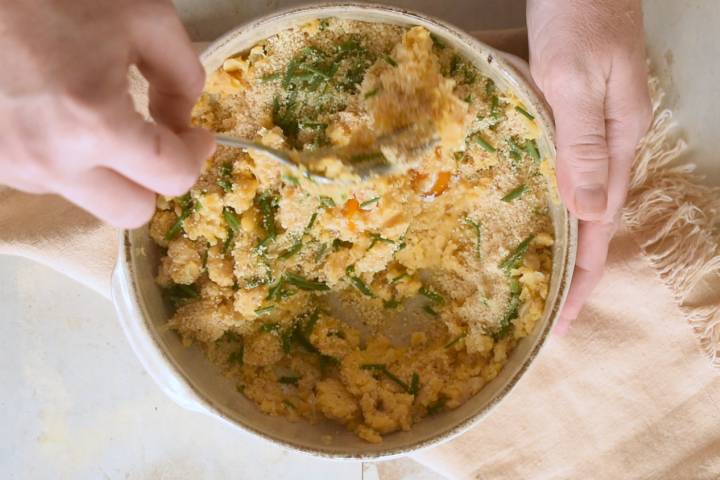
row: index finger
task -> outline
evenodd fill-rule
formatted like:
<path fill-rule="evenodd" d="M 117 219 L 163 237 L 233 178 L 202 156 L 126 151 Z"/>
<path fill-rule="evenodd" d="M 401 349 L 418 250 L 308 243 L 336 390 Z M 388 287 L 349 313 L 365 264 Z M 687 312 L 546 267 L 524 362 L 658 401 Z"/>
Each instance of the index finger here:
<path fill-rule="evenodd" d="M 144 5 L 142 11 L 131 19 L 131 37 L 136 55 L 135 64 L 149 83 L 150 112 L 155 121 L 175 131 L 180 131 L 188 128 L 190 124 L 190 113 L 204 86 L 205 72 L 193 48 L 190 40 L 172 4 L 164 0 L 160 2 L 150 2 Z"/>

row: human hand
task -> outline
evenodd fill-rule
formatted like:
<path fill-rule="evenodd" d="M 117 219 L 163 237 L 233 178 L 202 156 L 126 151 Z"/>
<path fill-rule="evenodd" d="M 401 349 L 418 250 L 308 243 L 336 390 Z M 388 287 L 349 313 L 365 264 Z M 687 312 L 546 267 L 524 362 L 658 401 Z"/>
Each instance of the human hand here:
<path fill-rule="evenodd" d="M 616 230 L 620 212 L 626 198 L 631 168 L 637 144 L 646 132 L 651 120 L 651 108 L 648 91 L 641 0 L 528 0 L 527 10 L 531 74 L 552 108 L 556 124 L 557 176 L 560 194 L 568 208 L 580 220 L 576 267 L 567 300 L 556 328 L 557 333 L 564 333 L 602 277 L 610 241 Z"/>
<path fill-rule="evenodd" d="M 174 196 L 183 194 L 195 182 L 203 162 L 212 152 L 214 141 L 208 132 L 190 127 L 190 111 L 203 86 L 204 73 L 170 0 L 24 0 L 3 3 L 0 7 L 0 63 L 3 67 L 0 73 L 0 183 L 28 192 L 59 194 L 115 226 L 129 228 L 140 226 L 150 218 L 154 209 L 154 192 Z M 157 124 L 146 122 L 134 109 L 128 90 L 128 66 L 135 63 L 150 83 L 150 110 Z"/>

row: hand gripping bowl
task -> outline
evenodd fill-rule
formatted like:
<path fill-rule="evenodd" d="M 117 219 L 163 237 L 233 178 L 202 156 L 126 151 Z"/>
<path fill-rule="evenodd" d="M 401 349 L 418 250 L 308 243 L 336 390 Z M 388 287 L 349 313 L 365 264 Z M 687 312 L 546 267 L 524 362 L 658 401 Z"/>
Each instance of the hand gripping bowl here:
<path fill-rule="evenodd" d="M 550 210 L 555 236 L 552 277 L 543 316 L 531 334 L 520 342 L 499 375 L 459 408 L 426 418 L 408 431 L 391 434 L 380 444 L 366 443 L 341 426 L 327 422 L 314 424 L 303 422 L 290 423 L 286 418 L 265 415 L 250 401 L 237 393 L 233 383 L 223 377 L 197 347 L 185 348 L 176 334 L 165 326 L 170 313 L 154 280 L 160 252 L 149 236 L 147 227 L 122 232 L 118 262 L 113 275 L 112 293 L 121 324 L 132 347 L 148 372 L 170 397 L 183 407 L 208 414 L 252 434 L 298 451 L 326 457 L 352 459 L 378 459 L 400 455 L 445 441 L 463 432 L 478 422 L 507 395 L 533 361 L 547 337 L 564 301 L 574 264 L 577 230 L 576 223 L 561 204 L 551 202 Z M 389 7 L 363 4 L 336 3 L 284 11 L 237 28 L 215 42 L 202 54 L 201 59 L 208 72 L 219 67 L 225 58 L 248 49 L 257 42 L 287 28 L 318 18 L 331 17 L 411 26 L 422 25 L 471 61 L 502 88 L 512 89 L 524 104 L 530 106 L 540 125 L 539 148 L 545 157 L 554 159 L 553 126 L 546 108 L 529 83 L 494 50 L 455 28 L 442 22 L 417 13 Z"/>

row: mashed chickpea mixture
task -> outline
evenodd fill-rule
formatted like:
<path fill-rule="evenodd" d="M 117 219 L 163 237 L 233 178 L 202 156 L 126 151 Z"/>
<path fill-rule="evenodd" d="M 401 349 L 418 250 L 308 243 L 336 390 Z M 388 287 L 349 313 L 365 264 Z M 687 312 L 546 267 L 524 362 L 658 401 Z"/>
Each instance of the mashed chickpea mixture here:
<path fill-rule="evenodd" d="M 381 442 L 383 435 L 409 428 L 424 417 L 460 406 L 497 375 L 517 342 L 532 331 L 543 311 L 550 278 L 552 231 L 547 205 L 551 171 L 537 149 L 537 122 L 511 92 L 501 91 L 477 69 L 426 30 L 328 18 L 287 30 L 228 60 L 211 75 L 194 113 L 195 124 L 283 149 L 310 150 L 332 146 L 352 152 L 351 162 L 384 154 L 373 150 L 377 137 L 412 124 L 426 125 L 441 138 L 437 145 L 421 154 L 416 165 L 404 173 L 344 186 L 322 186 L 256 152 L 219 147 L 190 193 L 180 198 L 160 198 L 150 229 L 151 237 L 165 250 L 156 279 L 176 309 L 170 323 L 188 345 L 195 342 L 237 383 L 237 389 L 267 414 L 314 422 L 330 418 L 369 442 Z M 335 168 L 329 159 L 326 172 Z"/>

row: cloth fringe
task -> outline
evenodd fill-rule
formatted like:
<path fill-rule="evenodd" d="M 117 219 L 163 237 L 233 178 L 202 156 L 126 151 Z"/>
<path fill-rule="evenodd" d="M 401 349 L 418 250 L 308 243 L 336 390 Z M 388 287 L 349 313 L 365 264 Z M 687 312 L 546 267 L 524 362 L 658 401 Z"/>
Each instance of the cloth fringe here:
<path fill-rule="evenodd" d="M 680 158 L 687 150 L 686 141 L 674 137 L 675 122 L 672 111 L 663 106 L 664 93 L 657 78 L 651 78 L 650 87 L 654 117 L 649 131 L 639 146 L 632 174 L 627 204 L 623 212 L 623 220 L 652 266 L 671 291 L 680 308 L 697 336 L 701 347 L 709 357 L 714 367 L 720 368 L 720 305 L 716 296 L 710 305 L 694 306 L 691 301 L 705 280 L 720 278 L 720 256 L 718 245 L 720 238 L 720 188 L 701 185 L 702 178 L 695 172 L 695 165 Z"/>

